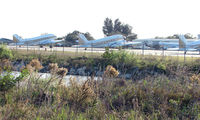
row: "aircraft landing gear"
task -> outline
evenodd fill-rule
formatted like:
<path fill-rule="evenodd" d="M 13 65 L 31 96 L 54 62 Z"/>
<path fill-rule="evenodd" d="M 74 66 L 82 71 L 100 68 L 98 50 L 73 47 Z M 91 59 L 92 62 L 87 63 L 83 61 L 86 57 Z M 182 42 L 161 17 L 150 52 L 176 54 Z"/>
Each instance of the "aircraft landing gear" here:
<path fill-rule="evenodd" d="M 186 52 L 188 51 L 184 51 L 184 54 L 188 53 Z"/>

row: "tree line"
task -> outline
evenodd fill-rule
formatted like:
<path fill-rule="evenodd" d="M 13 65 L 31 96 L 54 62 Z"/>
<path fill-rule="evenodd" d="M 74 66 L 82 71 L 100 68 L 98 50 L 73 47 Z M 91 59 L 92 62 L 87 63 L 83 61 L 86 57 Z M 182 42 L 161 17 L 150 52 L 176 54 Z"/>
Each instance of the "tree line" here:
<path fill-rule="evenodd" d="M 111 18 L 107 18 L 104 20 L 104 24 L 102 28 L 102 33 L 103 31 L 104 36 L 109 36 L 113 35 L 120 34 L 124 36 L 125 36 L 126 40 L 129 41 L 134 41 L 132 40 L 137 39 L 137 34 L 133 32 L 132 33 L 133 27 L 128 24 L 123 23 L 118 19 L 112 20 Z M 77 45 L 78 44 L 77 40 L 79 39 L 78 36 L 79 33 L 84 34 L 87 39 L 90 40 L 94 40 L 94 37 L 88 32 L 84 33 L 77 30 L 75 30 L 72 32 L 67 34 L 66 36 L 58 38 L 59 39 L 63 39 L 65 40 L 64 45 L 67 46 Z M 173 34 L 175 35 L 164 37 L 162 37 L 156 36 L 155 39 L 178 39 L 178 34 Z M 186 39 L 197 39 L 192 34 L 188 33 L 184 35 Z"/>
<path fill-rule="evenodd" d="M 118 19 L 114 20 L 114 21 L 113 23 L 112 19 L 108 18 L 106 18 L 104 22 L 104 24 L 103 29 L 102 29 L 105 36 L 109 36 L 117 34 L 121 34 L 127 38 L 125 39 L 129 41 L 132 40 L 137 39 L 137 34 L 133 33 L 132 30 L 132 26 L 131 26 L 128 24 L 124 24 Z"/>
<path fill-rule="evenodd" d="M 155 39 L 179 39 L 178 35 L 179 37 L 179 34 L 173 34 L 175 35 L 164 37 L 162 37 L 156 36 Z M 189 39 L 197 39 L 197 37 L 194 37 L 192 34 L 188 33 L 183 35 L 186 37 L 184 38 Z"/>
<path fill-rule="evenodd" d="M 103 32 L 105 36 L 109 36 L 117 34 L 121 34 L 126 37 L 127 41 L 128 39 L 129 41 L 137 38 L 137 34 L 133 33 L 132 30 L 132 26 L 128 25 L 130 24 L 126 24 L 122 23 L 119 19 L 114 20 L 114 23 L 112 19 L 108 18 L 107 17 L 104 21 L 104 24 L 102 28 L 102 32 Z M 84 33 L 77 30 L 72 31 L 74 32 L 69 33 L 65 36 L 63 37 L 57 38 L 58 40 L 63 39 L 65 40 L 63 44 L 66 46 L 70 46 L 79 44 L 78 43 L 77 41 L 79 38 L 78 39 L 78 34 L 80 34 L 80 33 L 85 35 L 85 37 L 89 40 L 94 40 L 94 37 L 88 32 Z"/>

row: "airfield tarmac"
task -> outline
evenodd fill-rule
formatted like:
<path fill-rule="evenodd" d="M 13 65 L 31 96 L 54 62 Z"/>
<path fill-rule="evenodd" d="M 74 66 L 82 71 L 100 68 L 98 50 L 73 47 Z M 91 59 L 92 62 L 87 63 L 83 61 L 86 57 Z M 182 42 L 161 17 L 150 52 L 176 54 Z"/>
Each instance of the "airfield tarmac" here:
<path fill-rule="evenodd" d="M 16 50 L 21 50 L 28 51 L 26 50 L 34 51 L 38 51 L 36 52 L 40 51 L 61 52 L 65 51 L 64 52 L 68 51 L 69 52 L 81 52 L 85 53 L 83 52 L 99 53 L 103 53 L 105 52 L 105 48 L 86 48 L 88 49 L 83 48 L 67 47 L 57 47 L 49 48 L 49 46 L 45 46 L 42 48 L 41 48 L 38 46 L 20 46 L 22 47 L 16 46 L 18 47 L 14 46 L 7 46 L 11 49 Z M 184 51 L 167 50 L 150 50 L 134 49 L 124 49 L 127 51 L 131 53 L 142 55 L 150 55 L 167 56 L 180 56 L 184 57 L 184 52 Z M 188 57 L 200 57 L 200 55 L 198 51 L 188 51 L 186 55 L 185 56 Z M 116 50 L 116 51 L 119 49 L 109 49 L 112 50 Z"/>

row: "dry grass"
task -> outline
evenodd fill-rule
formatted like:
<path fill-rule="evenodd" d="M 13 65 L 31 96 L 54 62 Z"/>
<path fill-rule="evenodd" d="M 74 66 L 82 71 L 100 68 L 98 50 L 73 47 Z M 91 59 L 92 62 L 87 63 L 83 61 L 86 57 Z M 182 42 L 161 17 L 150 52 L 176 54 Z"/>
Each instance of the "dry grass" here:
<path fill-rule="evenodd" d="M 68 69 L 66 68 L 62 68 L 64 67 L 58 69 L 56 74 L 62 77 L 66 76 L 66 75 L 68 71 Z"/>
<path fill-rule="evenodd" d="M 17 50 L 11 50 L 15 53 L 21 55 L 48 55 L 46 56 L 54 54 L 59 57 L 64 58 L 62 57 L 66 58 L 71 57 L 69 58 L 80 57 L 84 56 L 87 57 L 99 57 L 104 53 L 89 52 L 82 52 L 84 51 L 75 52 L 65 51 L 64 53 L 61 51 L 55 51 L 57 52 L 53 51 L 55 52 L 47 51 L 40 51 L 28 50 L 30 51 L 23 50 L 19 50 L 15 51 Z"/>
<path fill-rule="evenodd" d="M 117 70 L 110 66 L 106 70 L 110 75 L 105 77 L 103 81 L 94 81 L 93 79 L 89 79 L 82 83 L 80 83 L 74 78 L 70 78 L 70 83 L 68 86 L 62 85 L 55 85 L 55 82 L 60 80 L 58 78 L 43 80 L 32 75 L 26 78 L 27 83 L 20 87 L 14 87 L 6 94 L 7 104 L 1 106 L 0 111 L 1 119 L 138 119 L 198 119 L 198 115 L 200 112 L 200 102 L 199 104 L 200 87 L 198 82 L 199 76 L 198 74 L 192 74 L 187 77 L 182 76 L 170 77 L 163 75 L 149 76 L 140 81 L 128 81 L 117 78 L 112 78 L 117 75 L 112 72 Z M 50 64 L 52 69 L 58 69 L 57 64 Z M 33 72 L 32 74 L 38 74 Z"/>
<path fill-rule="evenodd" d="M 105 68 L 107 69 L 104 71 L 105 76 L 108 77 L 116 77 L 120 74 L 119 73 L 113 66 L 109 65 Z"/>
<path fill-rule="evenodd" d="M 58 64 L 56 63 L 50 63 L 48 67 L 49 68 L 51 73 L 53 74 L 57 72 L 59 67 L 58 68 Z"/>
<path fill-rule="evenodd" d="M 26 65 L 26 69 L 30 70 L 29 71 L 29 72 L 38 71 L 43 68 L 43 67 L 38 59 L 33 59 L 30 63 Z"/>
<path fill-rule="evenodd" d="M 102 119 L 131 119 L 129 120 L 150 119 L 199 119 L 200 109 L 200 104 L 199 100 L 200 96 L 200 87 L 199 83 L 200 79 L 198 61 L 190 64 L 178 64 L 172 60 L 170 63 L 166 64 L 166 61 L 161 58 L 159 59 L 151 57 L 148 58 L 144 57 L 140 59 L 135 59 L 136 61 L 130 61 L 134 59 L 123 60 L 129 64 L 126 65 L 133 65 L 132 62 L 141 64 L 143 69 L 139 69 L 135 72 L 141 77 L 139 79 L 135 74 L 133 79 L 127 80 L 116 77 L 120 74 L 116 68 L 120 68 L 108 65 L 105 70 L 101 80 L 94 81 L 92 77 L 80 84 L 75 78 L 70 78 L 70 84 L 66 86 L 62 84 L 63 77 L 67 74 L 68 70 L 65 68 L 59 68 L 58 63 L 53 63 L 49 64 L 49 68 L 52 74 L 50 78 L 41 79 L 37 71 L 42 68 L 41 62 L 37 59 L 32 59 L 26 68 L 31 70 L 30 75 L 22 79 L 20 83 L 16 83 L 16 86 L 9 89 L 4 98 L 2 97 L 2 93 L 0 93 L 0 119 L 68 119 L 95 119 L 93 120 Z M 156 70 L 156 66 L 157 68 L 168 71 L 166 73 L 162 72 L 160 75 Z M 6 103 L 2 105 L 2 99 L 6 99 Z M 144 68 L 151 68 L 152 71 L 144 69 Z M 150 71 L 150 74 L 145 73 Z M 189 69 L 195 69 L 192 71 Z M 126 57 L 130 58 L 130 56 Z"/>
<path fill-rule="evenodd" d="M 11 70 L 12 69 L 12 65 L 10 60 L 8 59 L 4 59 L 0 60 L 0 69 L 1 67 L 0 72 L 3 70 Z"/>

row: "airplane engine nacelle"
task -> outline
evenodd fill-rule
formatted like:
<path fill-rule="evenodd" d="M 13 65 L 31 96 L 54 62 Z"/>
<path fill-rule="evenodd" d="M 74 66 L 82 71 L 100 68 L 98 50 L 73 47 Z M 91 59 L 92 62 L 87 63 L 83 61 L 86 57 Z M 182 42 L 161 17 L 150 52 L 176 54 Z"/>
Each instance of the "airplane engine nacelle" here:
<path fill-rule="evenodd" d="M 153 48 L 155 48 L 157 50 L 161 49 L 160 48 L 160 46 L 159 41 L 155 41 L 151 42 L 154 44 L 152 44 Z"/>

